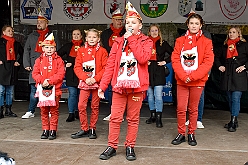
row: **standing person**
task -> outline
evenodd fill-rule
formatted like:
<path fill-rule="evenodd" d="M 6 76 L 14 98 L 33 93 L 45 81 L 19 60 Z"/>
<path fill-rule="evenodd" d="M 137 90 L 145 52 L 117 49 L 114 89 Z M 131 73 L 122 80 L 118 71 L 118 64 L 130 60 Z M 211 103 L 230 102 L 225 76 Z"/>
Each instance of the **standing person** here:
<path fill-rule="evenodd" d="M 78 105 L 79 95 L 80 90 L 77 88 L 79 83 L 78 77 L 76 76 L 74 72 L 75 58 L 76 58 L 78 49 L 83 45 L 82 34 L 80 30 L 81 29 L 76 29 L 72 31 L 72 41 L 68 43 L 67 43 L 60 48 L 57 53 L 61 56 L 65 63 L 66 71 L 66 76 L 65 74 L 66 82 L 66 86 L 68 87 L 69 93 L 68 103 L 69 115 L 67 119 L 66 118 L 66 122 L 71 122 L 75 120 L 75 118 L 79 119 L 78 109 Z"/>
<path fill-rule="evenodd" d="M 115 38 L 123 36 L 125 32 L 125 28 L 123 25 L 123 16 L 119 8 L 113 12 L 112 15 L 112 23 L 110 24 L 110 28 L 107 29 L 102 32 L 101 37 L 101 41 L 103 45 L 103 46 L 107 51 L 109 55 L 112 46 L 114 42 Z M 111 84 L 109 84 L 108 91 L 108 96 L 109 106 L 111 109 L 112 101 L 112 89 Z M 102 120 L 109 121 L 111 114 L 107 116 Z"/>
<path fill-rule="evenodd" d="M 188 29 L 185 35 L 180 37 L 176 40 L 175 47 L 171 57 L 172 61 L 172 66 L 175 73 L 175 77 L 177 81 L 177 114 L 178 134 L 175 139 L 170 143 L 177 145 L 185 141 L 186 128 L 185 123 L 186 119 L 186 115 L 187 109 L 189 114 L 188 137 L 188 144 L 192 146 L 198 145 L 195 138 L 195 132 L 197 123 L 198 109 L 198 105 L 201 94 L 206 82 L 208 78 L 208 74 L 212 66 L 214 59 L 213 49 L 211 40 L 202 35 L 202 31 L 201 28 L 203 24 L 203 19 L 199 14 L 191 13 L 186 21 Z"/>
<path fill-rule="evenodd" d="M 37 20 L 37 30 L 31 33 L 28 37 L 24 47 L 23 61 L 23 65 L 26 70 L 29 71 L 29 83 L 31 88 L 30 97 L 29 107 L 27 112 L 22 116 L 22 119 L 27 119 L 35 116 L 34 113 L 35 113 L 35 109 L 37 105 L 38 101 L 38 99 L 34 97 L 36 91 L 35 82 L 32 77 L 32 72 L 35 61 L 40 55 L 42 52 L 42 48 L 40 43 L 43 42 L 46 37 L 51 33 L 48 28 L 48 20 L 45 16 L 40 13 Z M 57 43 L 57 48 L 59 47 L 58 40 L 57 41 L 55 37 L 56 45 Z"/>
<path fill-rule="evenodd" d="M 17 115 L 11 111 L 13 96 L 13 89 L 15 84 L 16 86 L 18 79 L 18 71 L 22 60 L 23 50 L 21 44 L 14 39 L 14 31 L 12 27 L 8 25 L 3 26 L 1 33 L 2 32 L 0 40 L 0 93 L 0 107 L 1 105 L 0 114 L 0 118 L 4 118 L 4 113 L 3 115 L 4 107 L 4 99 L 6 102 L 5 108 L 6 106 L 5 116 L 13 117 L 17 117 Z M 5 96 L 6 94 L 6 98 L 5 100 Z"/>
<path fill-rule="evenodd" d="M 127 110 L 127 117 L 126 117 L 128 124 L 125 144 L 126 150 L 126 159 L 131 161 L 136 159 L 134 148 L 137 136 L 138 130 L 140 111 L 142 104 L 144 93 L 148 88 L 149 84 L 148 65 L 147 63 L 151 56 L 151 51 L 153 43 L 150 39 L 141 32 L 142 24 L 142 18 L 129 1 L 127 5 L 126 25 L 125 26 L 127 30 L 123 37 L 116 38 L 110 53 L 105 71 L 99 87 L 98 94 L 100 98 L 104 98 L 104 92 L 107 88 L 109 83 L 111 82 L 113 93 L 111 112 L 111 117 L 109 123 L 108 148 L 100 155 L 100 159 L 106 160 L 113 156 L 115 156 L 118 145 L 120 131 L 120 127 L 125 109 Z"/>
<path fill-rule="evenodd" d="M 159 26 L 155 24 L 154 24 L 149 27 L 148 35 L 153 42 L 152 56 L 148 62 L 149 82 L 149 87 L 147 92 L 148 94 L 148 100 L 149 108 L 151 113 L 151 117 L 145 121 L 148 124 L 154 123 L 156 120 L 156 127 L 160 128 L 163 127 L 162 121 L 163 101 L 162 94 L 163 96 L 163 87 L 166 83 L 165 76 L 166 78 L 165 68 L 167 63 L 171 62 L 171 57 L 170 57 L 172 53 L 173 49 L 166 41 L 162 39 L 162 35 Z M 165 56 L 167 52 L 170 56 Z"/>
<path fill-rule="evenodd" d="M 58 126 L 59 110 L 59 101 L 61 97 L 62 93 L 61 88 L 63 80 L 65 74 L 64 63 L 61 57 L 57 55 L 56 50 L 56 44 L 53 37 L 53 32 L 41 43 L 43 53 L 35 61 L 33 69 L 32 76 L 36 83 L 37 91 L 37 97 L 39 97 L 39 101 L 37 105 L 40 109 L 42 125 L 43 132 L 40 139 L 47 139 L 51 140 L 56 139 L 56 134 Z M 49 118 L 49 112 L 52 115 Z"/>
<path fill-rule="evenodd" d="M 107 62 L 108 54 L 105 48 L 100 46 L 100 34 L 101 32 L 95 29 L 90 29 L 85 31 L 86 35 L 86 41 L 84 47 L 79 48 L 75 63 L 74 70 L 76 74 L 80 81 L 78 86 L 80 90 L 79 103 L 78 102 L 79 117 L 81 125 L 81 130 L 71 135 L 73 139 L 84 137 L 89 137 L 89 139 L 97 139 L 96 130 L 96 124 L 98 119 L 100 98 L 98 96 L 98 89 L 100 81 L 105 70 L 105 66 Z M 91 93 L 92 95 L 91 106 L 91 110 L 90 125 L 88 125 L 87 114 L 86 107 L 87 109 L 87 103 Z"/>
<path fill-rule="evenodd" d="M 227 92 L 228 99 L 231 115 L 231 119 L 229 123 L 224 126 L 230 132 L 235 132 L 238 125 L 237 117 L 238 117 L 240 109 L 240 102 L 242 91 L 247 91 L 247 76 L 246 69 L 248 65 L 248 44 L 242 36 L 241 29 L 237 26 L 231 26 L 229 30 L 228 29 L 228 34 L 223 46 L 217 54 L 215 59 L 215 63 L 217 67 L 221 73 L 221 77 L 220 88 Z"/>

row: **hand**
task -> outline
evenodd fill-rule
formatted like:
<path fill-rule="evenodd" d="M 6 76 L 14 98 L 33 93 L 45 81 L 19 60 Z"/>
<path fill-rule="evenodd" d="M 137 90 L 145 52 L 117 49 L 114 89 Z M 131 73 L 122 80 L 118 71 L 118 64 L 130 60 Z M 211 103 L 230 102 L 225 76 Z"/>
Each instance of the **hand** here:
<path fill-rule="evenodd" d="M 91 78 L 87 78 L 85 81 L 86 84 L 88 85 L 92 85 Z"/>
<path fill-rule="evenodd" d="M 185 80 L 185 83 L 189 83 L 191 81 L 189 77 Z"/>
<path fill-rule="evenodd" d="M 3 64 L 2 60 L 1 62 L 0 60 L 0 64 Z"/>
<path fill-rule="evenodd" d="M 167 63 L 165 61 L 161 61 L 156 63 L 160 66 L 163 66 Z"/>
<path fill-rule="evenodd" d="M 91 80 L 92 86 L 95 82 L 96 84 L 96 80 L 93 78 L 91 78 Z"/>
<path fill-rule="evenodd" d="M 125 40 L 126 39 L 131 36 L 132 36 L 132 33 L 131 32 L 127 30 L 125 34 L 124 35 Z"/>
<path fill-rule="evenodd" d="M 220 66 L 219 69 L 221 72 L 225 72 L 225 67 L 224 66 Z"/>
<path fill-rule="evenodd" d="M 236 67 L 236 72 L 239 73 L 246 69 L 245 66 L 241 66 L 237 68 Z"/>
<path fill-rule="evenodd" d="M 30 71 L 33 69 L 30 67 L 26 67 L 25 70 Z"/>
<path fill-rule="evenodd" d="M 100 89 L 98 89 L 98 94 L 99 98 L 104 99 L 105 99 L 104 94 L 104 92 Z"/>
<path fill-rule="evenodd" d="M 72 65 L 72 63 L 66 63 L 66 67 L 71 67 Z"/>
<path fill-rule="evenodd" d="M 16 63 L 15 61 L 14 66 L 20 66 L 20 65 L 17 61 Z"/>
<path fill-rule="evenodd" d="M 49 82 L 47 81 L 50 79 L 45 79 L 42 85 L 44 87 L 45 87 L 49 86 Z"/>
<path fill-rule="evenodd" d="M 148 61 L 148 65 L 152 64 L 150 63 L 152 62 Z"/>

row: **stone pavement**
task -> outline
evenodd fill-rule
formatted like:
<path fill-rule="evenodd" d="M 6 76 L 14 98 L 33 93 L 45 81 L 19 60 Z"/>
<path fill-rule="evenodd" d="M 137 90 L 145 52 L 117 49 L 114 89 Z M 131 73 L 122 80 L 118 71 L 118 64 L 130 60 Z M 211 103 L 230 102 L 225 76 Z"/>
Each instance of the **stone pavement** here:
<path fill-rule="evenodd" d="M 58 134 L 56 140 L 41 140 L 40 136 L 42 132 L 39 109 L 37 108 L 35 117 L 30 119 L 21 119 L 21 117 L 26 111 L 28 106 L 28 102 L 13 102 L 13 111 L 19 116 L 16 118 L 10 118 L 6 117 L 0 120 L 0 150 L 7 153 L 16 160 L 16 165 L 34 165 L 38 164 L 51 165 L 114 165 L 130 164 L 141 165 L 145 164 L 150 165 L 214 165 L 244 165 L 248 160 L 248 113 L 241 113 L 238 119 L 239 126 L 236 132 L 229 132 L 223 128 L 224 124 L 228 122 L 230 118 L 228 111 L 218 110 L 213 110 L 205 109 L 203 119 L 204 129 L 197 129 L 196 134 L 197 146 L 189 146 L 187 142 L 176 146 L 172 145 L 171 142 L 177 134 L 177 128 L 175 107 L 171 105 L 164 105 L 163 120 L 164 128 L 156 128 L 154 124 L 144 124 L 149 115 L 148 105 L 143 104 L 140 121 L 139 132 L 135 149 L 137 160 L 131 162 L 126 160 L 124 144 L 127 122 L 125 121 L 122 123 L 119 147 L 117 151 L 117 155 L 108 160 L 103 161 L 98 158 L 101 153 L 107 148 L 108 122 L 102 120 L 109 112 L 108 104 L 104 103 L 100 103 L 100 113 L 96 131 L 98 138 L 94 140 L 86 138 L 76 139 L 71 139 L 70 135 L 80 130 L 79 120 L 69 123 L 65 122 L 68 115 L 66 103 L 61 103 Z"/>

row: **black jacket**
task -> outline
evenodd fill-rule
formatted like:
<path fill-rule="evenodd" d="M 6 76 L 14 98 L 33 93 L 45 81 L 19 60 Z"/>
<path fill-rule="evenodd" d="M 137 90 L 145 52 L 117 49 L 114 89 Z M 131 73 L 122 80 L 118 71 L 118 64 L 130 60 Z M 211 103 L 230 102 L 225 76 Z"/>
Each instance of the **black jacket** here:
<path fill-rule="evenodd" d="M 165 40 L 160 47 L 160 41 L 159 39 L 156 43 L 156 54 L 157 60 L 155 61 L 149 61 L 151 62 L 149 66 L 148 65 L 149 77 L 149 86 L 153 86 L 152 87 L 160 85 L 164 85 L 166 84 L 165 75 L 165 70 L 164 66 L 161 66 L 157 65 L 157 62 L 164 61 L 167 63 L 171 62 L 171 55 L 173 51 L 173 49 Z"/>
<path fill-rule="evenodd" d="M 104 30 L 101 35 L 101 40 L 103 47 L 108 51 L 106 52 L 110 53 L 111 47 L 109 45 L 109 39 L 113 33 L 114 32 L 110 29 L 112 28 L 107 28 L 109 29 Z M 124 26 L 120 33 L 120 37 L 124 35 L 124 34 L 126 31 Z"/>
<path fill-rule="evenodd" d="M 215 55 L 215 65 L 216 65 L 218 69 L 221 65 L 225 67 L 225 72 L 220 72 L 221 76 L 220 85 L 221 90 L 230 91 L 246 91 L 247 89 L 247 75 L 245 70 L 240 73 L 238 73 L 234 70 L 240 66 L 245 65 L 246 68 L 248 68 L 248 43 L 240 41 L 236 44 L 236 47 L 238 52 L 238 56 L 234 58 L 232 58 L 226 59 L 227 51 L 228 48 L 227 45 L 223 45 L 219 52 Z"/>
<path fill-rule="evenodd" d="M 11 60 L 7 61 L 6 49 L 6 45 L 7 41 L 3 38 L 0 38 L 0 61 L 4 62 L 2 63 L 4 64 L 0 64 L 0 84 L 3 85 L 15 85 L 17 84 L 18 76 L 18 72 L 20 68 L 20 66 L 14 66 L 14 63 L 17 62 L 20 64 L 22 64 L 23 48 L 19 42 L 15 41 L 14 44 L 14 48 L 16 59 L 17 60 Z"/>
<path fill-rule="evenodd" d="M 75 75 L 74 70 L 75 61 L 75 57 L 73 57 L 69 56 L 69 54 L 73 45 L 73 44 L 74 43 L 71 42 L 67 43 L 60 48 L 57 52 L 59 56 L 61 56 L 64 61 L 65 65 L 67 63 L 72 63 L 72 66 L 70 67 L 66 67 L 66 75 L 65 73 L 66 81 L 66 85 L 68 86 L 77 87 L 79 82 L 79 80 L 77 76 Z M 83 45 L 83 42 L 82 43 Z"/>

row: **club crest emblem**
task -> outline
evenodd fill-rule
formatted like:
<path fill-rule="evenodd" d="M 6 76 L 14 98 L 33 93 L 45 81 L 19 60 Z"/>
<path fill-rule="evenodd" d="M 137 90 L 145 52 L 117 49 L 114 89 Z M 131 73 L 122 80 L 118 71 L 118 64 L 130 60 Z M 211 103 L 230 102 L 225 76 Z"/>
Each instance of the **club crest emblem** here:
<path fill-rule="evenodd" d="M 118 77 L 123 74 L 124 70 L 124 67 L 126 63 L 124 60 L 122 63 L 121 61 L 120 67 L 118 73 Z"/>
<path fill-rule="evenodd" d="M 52 13 L 53 7 L 51 1 L 52 0 L 24 0 L 22 4 L 21 3 L 21 8 L 23 16 L 23 19 L 37 19 L 40 12 L 49 20 L 51 20 Z"/>
<path fill-rule="evenodd" d="M 219 0 L 219 3 L 221 10 L 225 17 L 229 19 L 230 20 L 234 20 L 238 18 L 243 14 L 246 9 L 247 4 L 248 0 Z"/>
<path fill-rule="evenodd" d="M 126 0 L 104 0 L 104 13 L 107 17 L 111 19 L 112 18 L 112 14 L 115 10 L 119 8 L 122 14 L 124 15 L 125 11 L 125 8 Z"/>
<path fill-rule="evenodd" d="M 183 56 L 184 61 L 184 65 L 188 67 L 190 67 L 194 65 L 195 63 L 195 59 L 196 57 L 194 53 L 188 54 L 189 53 L 185 53 Z"/>
<path fill-rule="evenodd" d="M 81 2 L 81 1 L 64 0 L 63 3 L 63 10 L 66 16 L 70 19 L 75 21 L 79 21 L 84 19 L 88 17 L 92 11 L 93 7 L 93 0 L 85 0 Z"/>
<path fill-rule="evenodd" d="M 140 0 L 140 8 L 143 14 L 148 17 L 152 18 L 156 18 L 161 16 L 167 11 L 168 5 L 168 0 Z"/>
<path fill-rule="evenodd" d="M 136 70 L 136 65 L 135 67 L 136 63 L 137 62 L 130 60 L 131 61 L 127 60 L 127 76 L 129 76 L 129 77 L 133 75 L 134 74 Z"/>
<path fill-rule="evenodd" d="M 48 97 L 52 94 L 52 90 L 42 90 L 42 94 L 46 97 Z"/>

